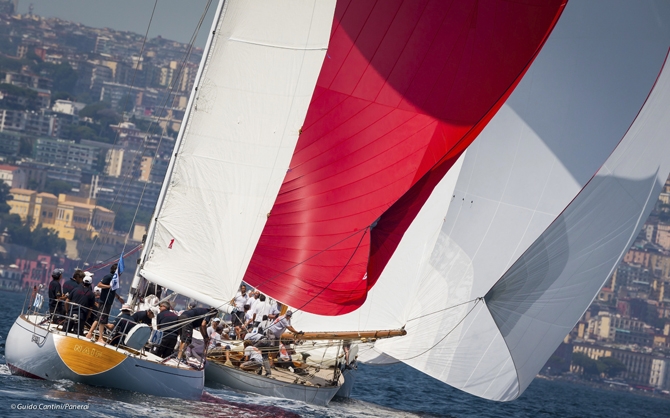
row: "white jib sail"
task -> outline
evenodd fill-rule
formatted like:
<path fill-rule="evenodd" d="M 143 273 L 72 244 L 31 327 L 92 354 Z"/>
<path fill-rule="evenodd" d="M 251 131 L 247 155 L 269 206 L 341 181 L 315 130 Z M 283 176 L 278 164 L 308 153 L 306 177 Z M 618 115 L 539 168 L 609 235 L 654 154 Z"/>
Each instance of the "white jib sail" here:
<path fill-rule="evenodd" d="M 151 281 L 212 306 L 220 306 L 232 298 L 241 280 L 286 172 L 326 53 L 336 0 L 228 0 L 220 6 L 203 63 L 191 100 L 189 112 L 181 129 L 172 174 L 168 174 L 164 202 L 160 203 L 154 234 L 148 238 L 150 247 L 140 274 Z"/>
<path fill-rule="evenodd" d="M 404 313 L 408 336 L 376 342 L 375 348 L 436 378 L 475 395 L 500 401 L 518 397 L 586 308 L 641 226 L 648 208 L 668 172 L 663 155 L 668 155 L 662 134 L 663 114 L 670 101 L 663 77 L 657 84 L 652 97 L 644 103 L 663 65 L 670 42 L 670 5 L 665 2 L 581 1 L 570 1 L 547 43 L 509 100 L 468 150 L 448 212 L 440 236 L 428 254 L 414 259 L 416 269 L 420 271 L 418 284 L 404 273 L 412 267 L 396 271 L 387 266 L 365 305 L 386 287 L 407 296 L 404 303 L 389 302 L 389 308 Z M 402 239 L 418 245 L 426 241 L 416 223 L 435 222 L 418 217 Z M 537 268 L 524 276 L 521 272 L 540 265 L 543 244 L 552 251 L 540 276 Z M 425 206 L 444 204 L 435 196 L 437 188 Z M 638 184 L 637 193 L 626 194 L 627 184 Z M 395 314 L 389 324 L 395 327 L 400 321 Z M 585 217 L 590 229 L 576 222 Z M 596 172 L 598 176 L 582 190 Z M 487 301 L 474 301 L 488 294 Z"/>

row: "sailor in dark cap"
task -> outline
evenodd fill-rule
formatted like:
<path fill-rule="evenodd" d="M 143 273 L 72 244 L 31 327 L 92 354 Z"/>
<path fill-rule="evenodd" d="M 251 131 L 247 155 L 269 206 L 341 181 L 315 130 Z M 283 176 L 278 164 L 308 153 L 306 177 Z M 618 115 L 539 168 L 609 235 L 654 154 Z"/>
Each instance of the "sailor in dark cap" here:
<path fill-rule="evenodd" d="M 155 348 L 155 354 L 163 358 L 169 357 L 173 353 L 177 343 L 178 331 L 177 325 L 179 321 L 179 316 L 171 310 L 171 303 L 164 301 L 159 304 L 160 313 L 157 316 L 157 329 L 163 331 L 163 336 L 160 345 Z"/>
<path fill-rule="evenodd" d="M 49 285 L 48 291 L 49 303 L 49 311 L 52 316 L 52 321 L 57 321 L 62 314 L 62 302 L 60 305 L 59 303 L 62 293 L 61 279 L 63 270 L 58 268 L 53 270 L 52 275 L 52 280 Z"/>

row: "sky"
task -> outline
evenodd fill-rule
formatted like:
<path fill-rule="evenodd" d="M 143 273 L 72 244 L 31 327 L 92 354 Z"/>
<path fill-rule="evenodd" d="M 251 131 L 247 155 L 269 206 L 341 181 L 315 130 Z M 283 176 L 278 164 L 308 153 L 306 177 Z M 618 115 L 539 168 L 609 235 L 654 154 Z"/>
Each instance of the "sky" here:
<path fill-rule="evenodd" d="M 149 39 L 157 36 L 185 43 L 188 42 L 209 0 L 18 0 L 18 12 L 24 14 L 28 12 L 29 5 L 33 3 L 33 14 L 45 17 L 56 17 L 66 20 L 77 22 L 93 27 L 108 27 L 113 29 L 130 31 L 142 34 L 146 32 L 154 5 L 157 2 L 156 9 L 149 32 Z M 197 46 L 204 47 L 218 1 L 212 0 L 209 10 L 196 41 Z"/>

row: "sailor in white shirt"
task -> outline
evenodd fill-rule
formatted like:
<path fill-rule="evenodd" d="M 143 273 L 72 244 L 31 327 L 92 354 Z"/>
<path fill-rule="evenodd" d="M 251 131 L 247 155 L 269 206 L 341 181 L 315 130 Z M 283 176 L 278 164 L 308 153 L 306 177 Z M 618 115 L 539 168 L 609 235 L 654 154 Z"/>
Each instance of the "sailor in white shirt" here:
<path fill-rule="evenodd" d="M 263 359 L 262 354 L 259 348 L 253 346 L 253 342 L 246 340 L 248 341 L 244 341 L 244 346 L 245 362 L 240 365 L 240 369 L 247 371 L 258 371 L 262 367 L 263 363 Z"/>
<path fill-rule="evenodd" d="M 272 304 L 267 300 L 265 295 L 261 294 L 259 298 L 253 308 L 255 315 L 254 326 L 258 326 L 265 316 L 269 315 L 272 310 Z"/>
<path fill-rule="evenodd" d="M 212 332 L 213 333 L 220 324 L 220 318 L 216 317 L 210 321 L 209 327 L 208 325 L 206 332 L 211 339 Z"/>
<path fill-rule="evenodd" d="M 233 309 L 231 320 L 234 327 L 243 325 L 244 319 L 244 306 L 247 302 L 246 289 L 246 285 L 242 284 L 240 287 L 240 290 L 231 301 L 231 302 L 235 307 L 234 311 Z"/>
<path fill-rule="evenodd" d="M 255 306 L 258 302 L 258 299 L 260 292 L 256 291 L 250 291 L 247 300 L 246 304 L 250 305 L 251 312 L 255 312 Z"/>
<path fill-rule="evenodd" d="M 243 311 L 244 306 L 247 302 L 248 298 L 247 296 L 246 285 L 242 284 L 240 287 L 240 289 L 237 293 L 232 301 L 232 302 L 237 310 L 242 311 Z"/>
<path fill-rule="evenodd" d="M 223 327 L 219 326 L 218 328 L 214 329 L 212 333 L 209 334 L 210 342 L 209 347 L 208 345 L 208 350 L 211 350 L 218 346 L 222 346 L 221 341 L 222 341 L 220 333 L 223 329 Z"/>

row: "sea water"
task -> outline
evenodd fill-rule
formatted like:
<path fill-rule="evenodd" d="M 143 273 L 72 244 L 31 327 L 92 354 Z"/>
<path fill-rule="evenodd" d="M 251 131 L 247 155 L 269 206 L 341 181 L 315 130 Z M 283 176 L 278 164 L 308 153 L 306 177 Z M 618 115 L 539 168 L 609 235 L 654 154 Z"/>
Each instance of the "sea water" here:
<path fill-rule="evenodd" d="M 94 387 L 65 380 L 52 382 L 12 376 L 5 363 L 4 348 L 7 333 L 21 310 L 25 293 L 0 292 L 0 417 L 60 417 L 64 416 L 163 417 L 366 417 L 604 417 L 670 417 L 670 400 L 617 391 L 610 391 L 567 382 L 536 379 L 519 399 L 504 403 L 482 400 L 452 388 L 401 364 L 381 367 L 360 365 L 351 399 L 334 401 L 327 407 L 318 407 L 289 400 L 264 397 L 238 392 L 221 387 L 214 388 L 206 387 L 204 396 L 198 402 L 156 397 L 124 391 Z"/>

